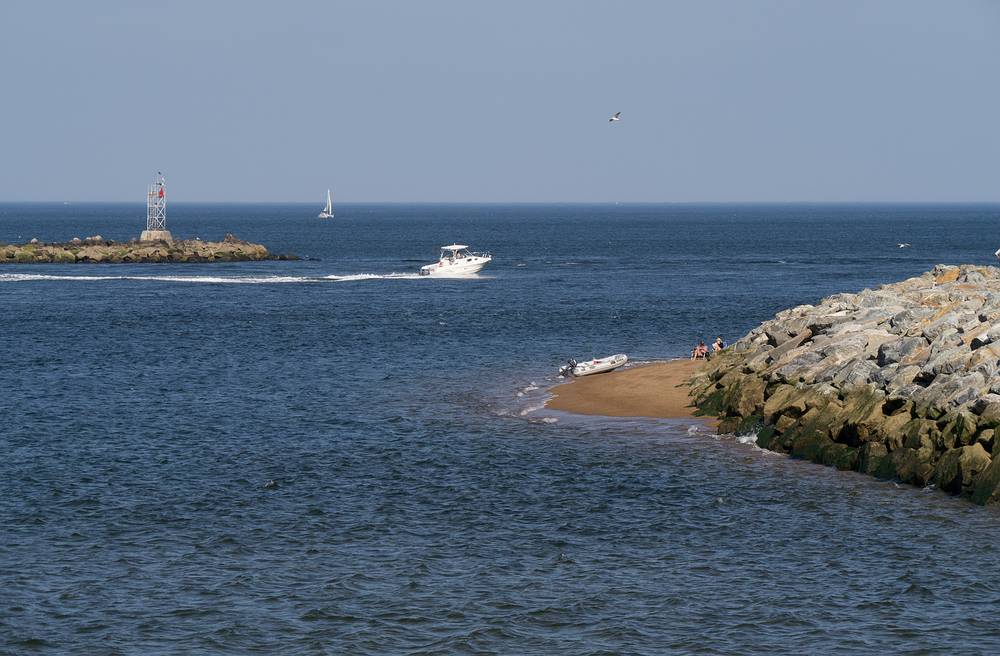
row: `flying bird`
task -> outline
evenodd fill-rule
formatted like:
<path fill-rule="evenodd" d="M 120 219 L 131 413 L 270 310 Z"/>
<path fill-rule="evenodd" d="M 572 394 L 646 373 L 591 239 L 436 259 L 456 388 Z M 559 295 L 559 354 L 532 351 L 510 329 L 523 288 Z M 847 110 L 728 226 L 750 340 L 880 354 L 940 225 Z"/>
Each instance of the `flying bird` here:
<path fill-rule="evenodd" d="M 609 117 L 609 122 L 616 122 L 621 120 L 620 116 L 621 112 L 619 111 L 614 114 L 610 119 Z"/>
<path fill-rule="evenodd" d="M 897 244 L 898 248 L 906 248 L 911 247 L 911 244 L 909 243 L 899 243 Z"/>

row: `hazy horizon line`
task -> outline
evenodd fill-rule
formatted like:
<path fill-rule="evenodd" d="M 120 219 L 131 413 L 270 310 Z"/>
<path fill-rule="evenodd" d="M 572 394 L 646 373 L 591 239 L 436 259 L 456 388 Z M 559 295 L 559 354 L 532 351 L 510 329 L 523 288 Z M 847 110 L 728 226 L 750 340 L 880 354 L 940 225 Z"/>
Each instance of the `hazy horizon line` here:
<path fill-rule="evenodd" d="M 433 201 L 429 200 L 411 201 L 405 200 L 383 201 L 374 200 L 340 201 L 335 206 L 382 205 L 464 205 L 468 206 L 507 205 L 574 205 L 578 206 L 653 205 L 711 205 L 722 206 L 745 205 L 1000 205 L 1000 199 L 986 200 L 738 200 L 716 201 L 701 200 L 687 201 L 583 201 L 563 200 L 541 201 L 499 201 L 493 200 L 471 201 Z M 213 200 L 170 201 L 171 206 L 200 205 L 291 205 L 314 206 L 322 203 L 301 200 L 245 201 Z M 0 205 L 14 205 L 72 204 L 88 205 L 111 204 L 145 206 L 145 200 L 0 200 Z"/>

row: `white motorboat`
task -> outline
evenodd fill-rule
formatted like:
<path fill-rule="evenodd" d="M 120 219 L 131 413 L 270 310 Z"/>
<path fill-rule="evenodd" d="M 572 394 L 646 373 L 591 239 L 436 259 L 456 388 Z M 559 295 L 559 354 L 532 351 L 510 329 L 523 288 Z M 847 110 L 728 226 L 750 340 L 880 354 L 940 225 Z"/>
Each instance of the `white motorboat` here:
<path fill-rule="evenodd" d="M 328 188 L 326 205 L 323 210 L 318 214 L 318 218 L 334 218 L 333 208 L 332 203 L 332 197 L 331 192 Z"/>
<path fill-rule="evenodd" d="M 455 277 L 468 276 L 476 273 L 493 260 L 489 253 L 477 253 L 469 251 L 467 245 L 453 244 L 442 247 L 440 257 L 438 262 L 421 267 L 420 272 L 421 276 Z"/>
<path fill-rule="evenodd" d="M 571 375 L 577 377 L 606 372 L 622 366 L 628 362 L 628 356 L 625 354 L 616 354 L 604 358 L 594 359 L 581 362 L 572 359 L 564 366 L 560 370 L 560 374 L 567 377 Z"/>

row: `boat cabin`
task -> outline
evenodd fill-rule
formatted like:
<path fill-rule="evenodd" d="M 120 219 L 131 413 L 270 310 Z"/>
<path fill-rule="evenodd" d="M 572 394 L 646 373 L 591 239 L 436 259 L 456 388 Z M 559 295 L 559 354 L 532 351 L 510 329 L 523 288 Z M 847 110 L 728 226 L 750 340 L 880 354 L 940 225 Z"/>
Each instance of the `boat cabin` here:
<path fill-rule="evenodd" d="M 471 257 L 470 253 L 467 245 L 452 244 L 454 245 L 442 246 L 441 251 L 440 260 L 452 262 Z"/>

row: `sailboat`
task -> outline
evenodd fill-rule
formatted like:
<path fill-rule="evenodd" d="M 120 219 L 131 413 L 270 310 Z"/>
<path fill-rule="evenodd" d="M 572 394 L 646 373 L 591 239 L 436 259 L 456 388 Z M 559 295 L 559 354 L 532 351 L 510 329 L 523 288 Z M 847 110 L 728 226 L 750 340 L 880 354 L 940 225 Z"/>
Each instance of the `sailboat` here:
<path fill-rule="evenodd" d="M 319 213 L 318 218 L 333 218 L 334 216 L 332 204 L 332 197 L 331 192 L 328 188 L 327 195 L 327 199 L 325 208 Z"/>

